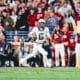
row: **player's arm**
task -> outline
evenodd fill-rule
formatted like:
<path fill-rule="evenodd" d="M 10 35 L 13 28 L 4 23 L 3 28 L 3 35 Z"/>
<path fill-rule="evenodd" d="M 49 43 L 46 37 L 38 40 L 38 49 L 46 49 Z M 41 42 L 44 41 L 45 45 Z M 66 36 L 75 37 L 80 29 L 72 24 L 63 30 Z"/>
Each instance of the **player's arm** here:
<path fill-rule="evenodd" d="M 28 38 L 30 38 L 34 41 L 36 38 L 35 31 L 36 33 L 36 28 L 32 28 L 34 29 L 28 34 Z"/>
<path fill-rule="evenodd" d="M 51 44 L 52 42 L 52 38 L 49 32 L 49 29 L 47 27 L 46 32 L 46 39 L 47 37 L 50 41 Z"/>
<path fill-rule="evenodd" d="M 31 42 L 25 42 L 23 43 L 27 46 L 32 46 L 34 44 Z"/>

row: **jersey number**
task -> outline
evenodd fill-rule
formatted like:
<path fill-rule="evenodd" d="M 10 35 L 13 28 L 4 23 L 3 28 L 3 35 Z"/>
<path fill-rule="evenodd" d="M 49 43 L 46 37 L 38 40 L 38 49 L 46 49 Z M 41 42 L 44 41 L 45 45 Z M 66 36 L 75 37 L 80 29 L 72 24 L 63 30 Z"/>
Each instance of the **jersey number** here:
<path fill-rule="evenodd" d="M 43 40 L 44 39 L 44 35 L 45 34 L 41 33 L 39 35 L 39 40 Z"/>

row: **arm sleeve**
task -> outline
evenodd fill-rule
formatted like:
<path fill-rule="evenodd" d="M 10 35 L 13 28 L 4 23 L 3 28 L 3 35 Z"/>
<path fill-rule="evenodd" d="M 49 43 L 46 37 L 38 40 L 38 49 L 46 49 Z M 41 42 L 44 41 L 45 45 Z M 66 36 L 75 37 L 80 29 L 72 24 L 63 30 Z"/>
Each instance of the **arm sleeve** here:
<path fill-rule="evenodd" d="M 34 34 L 36 30 L 36 28 L 33 28 L 31 32 L 28 34 Z"/>
<path fill-rule="evenodd" d="M 50 33 L 48 28 L 46 28 L 46 34 L 49 38 L 50 37 Z"/>

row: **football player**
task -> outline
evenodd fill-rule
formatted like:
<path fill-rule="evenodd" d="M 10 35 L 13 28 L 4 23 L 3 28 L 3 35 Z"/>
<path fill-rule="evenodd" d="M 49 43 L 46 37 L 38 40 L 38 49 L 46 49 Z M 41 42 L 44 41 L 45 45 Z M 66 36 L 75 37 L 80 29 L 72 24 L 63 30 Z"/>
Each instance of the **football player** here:
<path fill-rule="evenodd" d="M 65 59 L 67 67 L 69 65 L 69 61 L 68 57 L 69 59 L 68 48 L 68 44 L 70 37 L 69 27 L 68 23 L 64 23 L 63 25 L 62 32 L 62 41 L 64 45 L 65 49 Z"/>
<path fill-rule="evenodd" d="M 46 39 L 47 38 L 49 38 L 51 41 L 50 33 L 49 35 L 49 30 L 45 25 L 45 20 L 44 19 L 40 19 L 38 22 L 38 26 L 33 29 L 29 34 L 29 38 L 30 37 L 34 38 L 32 37 L 36 38 L 34 43 L 33 44 L 33 52 L 31 53 L 19 62 L 21 62 L 22 65 L 24 61 L 40 53 L 43 57 L 43 61 L 44 67 L 51 67 L 51 65 L 48 60 L 47 58 L 48 52 L 44 50 L 42 46 L 44 42 Z"/>
<path fill-rule="evenodd" d="M 62 42 L 62 33 L 60 29 L 60 27 L 61 26 L 57 25 L 54 30 L 53 35 L 53 40 L 55 52 L 55 64 L 57 67 L 60 66 L 59 55 L 61 56 L 61 60 L 62 66 L 65 66 L 65 53 L 64 44 Z"/>

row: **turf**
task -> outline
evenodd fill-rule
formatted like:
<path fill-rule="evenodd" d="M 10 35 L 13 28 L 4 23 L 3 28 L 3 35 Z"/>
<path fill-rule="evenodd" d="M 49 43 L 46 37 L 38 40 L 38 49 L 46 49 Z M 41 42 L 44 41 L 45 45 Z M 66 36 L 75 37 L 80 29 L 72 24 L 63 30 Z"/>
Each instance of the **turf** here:
<path fill-rule="evenodd" d="M 80 69 L 78 68 L 0 68 L 0 80 L 80 80 Z"/>

